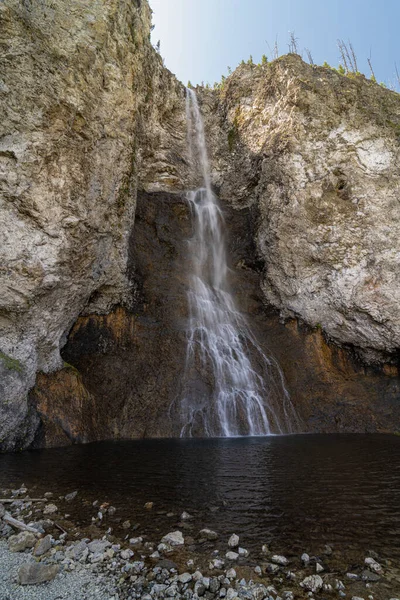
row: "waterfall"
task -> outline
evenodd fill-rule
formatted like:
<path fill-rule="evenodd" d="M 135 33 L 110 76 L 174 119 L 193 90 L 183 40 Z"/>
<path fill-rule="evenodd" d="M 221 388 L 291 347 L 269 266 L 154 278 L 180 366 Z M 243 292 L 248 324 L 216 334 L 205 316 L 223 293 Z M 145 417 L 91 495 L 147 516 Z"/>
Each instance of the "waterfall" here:
<path fill-rule="evenodd" d="M 193 236 L 188 242 L 188 257 L 191 266 L 188 295 L 189 315 L 187 351 L 182 393 L 179 399 L 179 412 L 182 424 L 181 436 L 214 436 L 265 435 L 292 431 L 295 415 L 278 363 L 264 354 L 243 315 L 238 311 L 228 283 L 229 272 L 224 235 L 224 217 L 217 199 L 212 190 L 203 123 L 195 92 L 187 88 L 186 105 L 188 129 L 188 148 L 192 166 L 199 170 L 205 186 L 188 193 L 193 225 Z"/>

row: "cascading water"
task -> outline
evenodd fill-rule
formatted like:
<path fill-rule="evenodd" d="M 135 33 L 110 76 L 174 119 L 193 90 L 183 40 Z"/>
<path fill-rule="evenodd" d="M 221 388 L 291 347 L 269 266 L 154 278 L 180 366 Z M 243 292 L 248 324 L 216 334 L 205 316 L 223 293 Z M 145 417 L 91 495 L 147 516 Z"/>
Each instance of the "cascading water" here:
<path fill-rule="evenodd" d="M 196 435 L 213 436 L 263 435 L 291 432 L 296 418 L 280 369 L 275 360 L 265 355 L 259 346 L 244 317 L 238 310 L 228 285 L 228 269 L 224 236 L 224 218 L 216 197 L 212 191 L 203 124 L 195 92 L 187 88 L 186 104 L 188 128 L 188 145 L 192 166 L 197 165 L 203 178 L 204 187 L 188 193 L 195 235 L 188 242 L 191 267 L 188 297 L 190 315 L 189 322 L 187 352 L 182 394 L 179 400 L 179 411 L 183 425 L 181 431 L 181 437 Z"/>

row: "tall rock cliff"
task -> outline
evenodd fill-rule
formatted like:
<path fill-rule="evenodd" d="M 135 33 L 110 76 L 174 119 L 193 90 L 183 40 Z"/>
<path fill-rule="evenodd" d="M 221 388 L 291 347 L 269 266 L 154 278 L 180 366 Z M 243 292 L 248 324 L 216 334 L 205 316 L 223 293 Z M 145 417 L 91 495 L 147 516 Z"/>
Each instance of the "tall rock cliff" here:
<path fill-rule="evenodd" d="M 130 305 L 134 291 L 127 275 L 128 243 L 134 221 L 138 174 L 149 188 L 172 185 L 177 189 L 184 187 L 185 166 L 182 160 L 185 153 L 184 88 L 162 65 L 162 60 L 150 44 L 150 10 L 148 4 L 139 0 L 59 0 L 55 1 L 7 0 L 0 5 L 1 70 L 0 75 L 0 194 L 1 259 L 0 266 L 0 446 L 4 449 L 29 445 L 39 420 L 33 410 L 28 413 L 27 392 L 34 385 L 36 373 L 53 371 L 62 367 L 60 352 L 70 328 L 82 312 L 106 312 L 116 303 Z"/>
<path fill-rule="evenodd" d="M 214 158 L 214 179 L 220 190 L 220 195 L 237 208 L 256 205 L 259 211 L 257 245 L 260 257 L 266 262 L 262 286 L 267 302 L 278 308 L 283 318 L 296 317 L 313 327 L 318 327 L 339 344 L 352 346 L 368 363 L 397 360 L 400 338 L 400 96 L 360 76 L 343 76 L 329 68 L 313 67 L 305 63 L 296 55 L 288 55 L 268 65 L 242 65 L 235 71 L 219 94 L 204 94 Z"/>
<path fill-rule="evenodd" d="M 181 192 L 197 183 L 190 180 L 186 151 L 185 91 L 150 44 L 150 10 L 146 0 L 6 0 L 0 4 L 1 71 L 0 76 L 0 254 L 0 450 L 28 447 L 34 439 L 45 445 L 106 438 L 175 434 L 167 415 L 182 373 L 185 352 L 186 286 L 184 267 L 190 215 Z M 312 68 L 291 54 L 265 66 L 240 66 L 220 91 L 198 89 L 211 152 L 214 184 L 225 202 L 235 285 L 241 308 L 258 324 L 260 338 L 279 358 L 307 430 L 332 430 L 331 417 L 345 430 L 387 430 L 399 422 L 399 383 L 396 360 L 400 346 L 399 179 L 400 97 L 360 77 L 346 78 L 326 68 Z M 338 345 L 354 349 L 365 364 L 392 363 L 371 374 L 347 352 L 327 344 L 328 337 Z M 370 387 L 374 390 L 369 406 L 356 405 L 359 394 L 366 398 Z M 337 412 L 337 392 L 343 405 L 352 406 L 350 413 Z M 295 320 L 315 328 L 302 331 Z M 277 308 L 286 327 L 271 310 Z M 264 305 L 258 296 L 261 283 Z"/>

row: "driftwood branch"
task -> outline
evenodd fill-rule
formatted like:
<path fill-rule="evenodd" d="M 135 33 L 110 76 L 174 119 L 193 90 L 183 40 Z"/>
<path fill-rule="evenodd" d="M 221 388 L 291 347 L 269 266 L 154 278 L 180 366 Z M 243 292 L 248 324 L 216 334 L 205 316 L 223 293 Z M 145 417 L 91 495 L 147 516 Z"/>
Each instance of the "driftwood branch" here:
<path fill-rule="evenodd" d="M 3 518 L 4 521 L 13 527 L 24 531 L 28 531 L 32 533 L 39 534 L 38 530 L 31 526 L 27 525 L 24 523 L 14 518 L 8 513 L 6 513 Z"/>
<path fill-rule="evenodd" d="M 57 528 L 61 531 L 62 531 L 62 533 L 66 534 L 68 533 L 62 526 L 55 522 L 54 525 Z"/>
<path fill-rule="evenodd" d="M 47 502 L 47 499 L 45 498 L 16 498 L 10 499 L 6 498 L 8 499 L 0 499 L 0 504 L 3 504 L 12 503 L 20 500 L 24 502 Z"/>

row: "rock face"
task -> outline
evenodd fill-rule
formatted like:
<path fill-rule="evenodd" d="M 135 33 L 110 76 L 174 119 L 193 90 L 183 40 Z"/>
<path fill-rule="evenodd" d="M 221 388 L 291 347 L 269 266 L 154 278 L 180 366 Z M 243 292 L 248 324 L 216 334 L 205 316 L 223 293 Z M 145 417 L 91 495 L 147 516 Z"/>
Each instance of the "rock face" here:
<path fill-rule="evenodd" d="M 191 235 L 190 214 L 181 192 L 200 183 L 190 179 L 186 152 L 185 88 L 167 71 L 149 41 L 150 9 L 145 0 L 64 0 L 40 3 L 5 0 L 0 7 L 0 39 L 4 50 L 0 83 L 1 124 L 0 145 L 0 286 L 0 450 L 119 437 L 174 435 L 177 427 L 167 416 L 177 394 L 185 356 L 186 289 L 185 240 Z M 400 96 L 358 77 L 351 79 L 324 68 L 312 68 L 292 54 L 265 66 L 240 66 L 220 91 L 198 90 L 210 145 L 214 183 L 226 205 L 234 288 L 241 308 L 253 320 L 260 339 L 279 359 L 305 430 L 390 430 L 397 429 L 399 384 L 396 357 L 400 346 L 399 193 Z"/>
<path fill-rule="evenodd" d="M 381 362 L 395 356 L 400 344 L 400 231 L 399 226 L 400 154 L 400 96 L 366 80 L 363 76 L 351 78 L 342 76 L 330 69 L 310 67 L 295 55 L 289 55 L 264 66 L 243 65 L 231 76 L 217 99 L 211 94 L 203 93 L 213 152 L 214 178 L 220 189 L 220 195 L 238 208 L 256 204 L 260 213 L 256 247 L 266 262 L 262 286 L 267 302 L 276 307 L 284 318 L 296 316 L 312 327 L 321 327 L 331 339 L 342 345 L 351 345 L 368 363 Z"/>
<path fill-rule="evenodd" d="M 116 303 L 130 305 L 134 294 L 127 273 L 128 244 L 134 220 L 138 173 L 146 186 L 184 188 L 185 164 L 184 87 L 162 66 L 162 60 L 149 43 L 150 11 L 147 3 L 140 0 L 83 1 L 79 0 L 39 3 L 6 0 L 0 7 L 0 36 L 3 52 L 0 92 L 2 118 L 0 128 L 1 253 L 0 346 L 0 446 L 3 450 L 29 445 L 38 426 L 38 416 L 28 406 L 26 398 L 38 371 L 50 372 L 61 368 L 60 350 L 71 327 L 80 313 L 106 312 Z"/>

